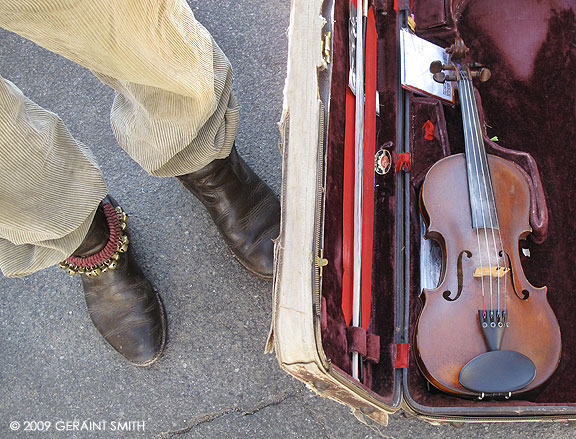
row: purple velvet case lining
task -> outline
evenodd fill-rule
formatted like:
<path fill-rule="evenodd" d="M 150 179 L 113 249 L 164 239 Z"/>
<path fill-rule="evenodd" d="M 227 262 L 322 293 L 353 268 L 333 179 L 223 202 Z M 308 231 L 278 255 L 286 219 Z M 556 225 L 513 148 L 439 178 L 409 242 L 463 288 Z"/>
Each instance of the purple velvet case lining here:
<path fill-rule="evenodd" d="M 576 363 L 576 343 L 572 343 L 576 335 L 576 303 L 571 288 L 574 284 L 571 253 L 576 247 L 576 236 L 573 232 L 576 209 L 573 193 L 576 189 L 575 121 L 576 111 L 576 7 L 573 0 L 510 0 L 504 4 L 499 0 L 455 0 L 451 6 L 445 6 L 444 1 L 414 1 L 419 34 L 446 47 L 453 38 L 455 25 L 471 50 L 470 56 L 491 68 L 493 76 L 489 83 L 478 85 L 488 137 L 498 136 L 500 143 L 487 142 L 488 151 L 516 162 L 534 182 L 533 192 L 544 194 L 547 207 L 533 199 L 531 222 L 535 232 L 524 245 L 530 247 L 531 257 L 522 260 L 527 277 L 536 286 L 547 285 L 549 301 L 557 316 L 562 331 L 563 351 L 559 368 L 547 384 L 523 399 L 497 403 L 469 401 L 429 390 L 411 355 L 408 371 L 408 391 L 417 403 L 433 407 L 452 407 L 498 405 L 576 405 L 576 384 L 572 378 Z M 341 370 L 350 373 L 346 323 L 341 312 L 342 243 L 342 191 L 345 97 L 347 80 L 348 38 L 347 30 L 348 0 L 335 0 L 333 47 L 333 70 L 327 151 L 326 221 L 325 226 L 324 255 L 331 262 L 324 268 L 323 287 L 323 347 L 328 358 Z M 380 336 L 380 362 L 369 364 L 366 385 L 386 402 L 391 402 L 394 386 L 394 312 L 396 300 L 395 258 L 396 250 L 396 179 L 392 172 L 383 176 L 376 176 L 372 316 L 368 332 Z M 419 290 L 419 236 L 417 195 L 426 172 L 440 157 L 464 151 L 460 109 L 441 105 L 432 99 L 412 96 L 410 107 L 412 167 L 411 178 L 412 203 L 411 208 L 410 333 L 420 312 Z M 375 1 L 378 33 L 378 85 L 381 109 L 377 125 L 377 148 L 388 148 L 392 154 L 397 143 L 397 103 L 396 14 L 392 8 L 392 1 Z M 430 119 L 436 126 L 434 140 L 425 140 L 422 125 Z M 542 181 L 540 187 L 534 166 L 536 165 Z"/>

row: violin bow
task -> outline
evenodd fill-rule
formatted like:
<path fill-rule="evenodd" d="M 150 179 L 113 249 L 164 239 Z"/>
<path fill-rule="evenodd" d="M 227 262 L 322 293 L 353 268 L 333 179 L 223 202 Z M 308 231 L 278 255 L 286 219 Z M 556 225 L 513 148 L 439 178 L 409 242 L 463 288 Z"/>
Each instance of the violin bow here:
<path fill-rule="evenodd" d="M 374 160 L 376 137 L 376 110 L 377 36 L 374 13 L 369 7 L 369 0 L 364 0 L 365 4 L 351 0 L 350 7 L 354 19 L 351 24 L 354 28 L 354 50 L 351 61 L 351 74 L 353 79 L 346 90 L 346 112 L 344 154 L 343 201 L 342 282 L 342 310 L 346 324 L 352 327 L 361 327 L 366 331 L 370 322 L 371 304 L 374 214 Z M 353 365 L 351 375 L 360 381 L 362 380 L 362 369 L 361 355 L 352 353 Z M 364 198 L 370 202 L 362 202 Z"/>
<path fill-rule="evenodd" d="M 358 0 L 356 26 L 356 94 L 355 139 L 355 178 L 354 201 L 354 246 L 353 289 L 352 326 L 362 327 L 361 297 L 362 253 L 362 222 L 363 173 L 364 151 L 364 73 L 365 51 L 364 39 L 368 7 L 368 0 Z M 352 351 L 352 377 L 360 381 L 361 371 L 361 358 L 357 351 Z"/>

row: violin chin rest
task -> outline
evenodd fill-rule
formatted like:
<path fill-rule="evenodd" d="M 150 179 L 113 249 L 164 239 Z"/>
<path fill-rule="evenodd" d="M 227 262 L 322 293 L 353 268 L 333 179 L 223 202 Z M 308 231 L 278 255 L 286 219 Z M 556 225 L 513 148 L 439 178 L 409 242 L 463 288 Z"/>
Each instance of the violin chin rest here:
<path fill-rule="evenodd" d="M 507 393 L 516 391 L 525 387 L 534 380 L 536 373 L 536 369 L 534 364 L 530 358 L 518 352 L 509 350 L 500 350 L 496 351 L 490 351 L 479 355 L 468 362 L 461 370 L 459 377 L 459 381 L 461 385 L 470 390 L 487 394 Z"/>

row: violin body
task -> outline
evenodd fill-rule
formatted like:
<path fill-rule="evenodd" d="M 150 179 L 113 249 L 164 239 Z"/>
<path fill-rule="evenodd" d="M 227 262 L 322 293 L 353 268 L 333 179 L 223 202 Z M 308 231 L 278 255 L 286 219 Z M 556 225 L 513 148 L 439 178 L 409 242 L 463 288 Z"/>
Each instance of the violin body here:
<path fill-rule="evenodd" d="M 440 390 L 454 395 L 476 397 L 480 393 L 463 386 L 458 378 L 462 369 L 471 360 L 488 351 L 486 338 L 478 315 L 481 310 L 505 309 L 507 319 L 501 332 L 501 350 L 515 351 L 529 358 L 535 367 L 535 376 L 529 384 L 513 393 L 517 394 L 527 392 L 543 384 L 556 370 L 561 354 L 561 342 L 559 325 L 547 299 L 547 288 L 535 288 L 526 278 L 520 260 L 518 243 L 532 231 L 529 223 L 530 203 L 530 188 L 525 176 L 513 163 L 493 155 L 487 155 L 499 223 L 497 229 L 488 227 L 476 228 L 472 226 L 465 155 L 459 154 L 440 159 L 428 172 L 420 194 L 420 210 L 427 226 L 426 237 L 437 241 L 442 250 L 443 262 L 439 285 L 434 289 L 426 289 L 421 293 L 424 305 L 418 320 L 415 335 L 415 353 L 418 366 L 429 381 Z"/>

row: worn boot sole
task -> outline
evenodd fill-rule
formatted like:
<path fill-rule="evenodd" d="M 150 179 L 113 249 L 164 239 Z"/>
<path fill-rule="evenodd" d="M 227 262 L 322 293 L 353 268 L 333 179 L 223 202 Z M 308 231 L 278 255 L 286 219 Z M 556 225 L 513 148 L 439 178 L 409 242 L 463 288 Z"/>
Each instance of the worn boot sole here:
<path fill-rule="evenodd" d="M 161 341 L 160 346 L 157 353 L 153 358 L 146 362 L 142 363 L 136 363 L 129 360 L 120 353 L 115 350 L 115 352 L 131 364 L 140 367 L 148 367 L 155 363 L 164 353 L 165 347 L 168 341 L 167 318 L 163 302 L 158 292 L 154 289 L 155 294 L 159 304 L 160 310 L 160 314 L 162 333 L 162 337 Z"/>

